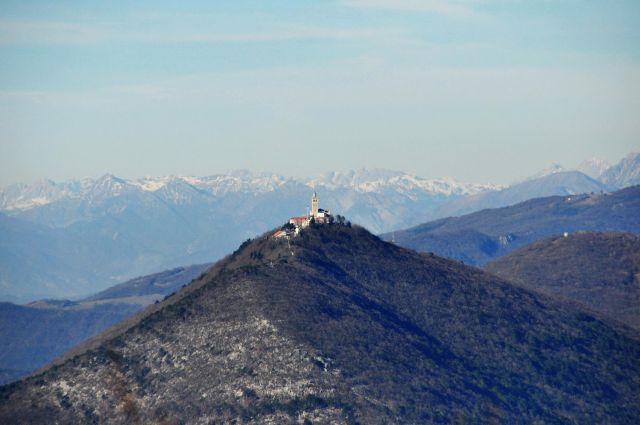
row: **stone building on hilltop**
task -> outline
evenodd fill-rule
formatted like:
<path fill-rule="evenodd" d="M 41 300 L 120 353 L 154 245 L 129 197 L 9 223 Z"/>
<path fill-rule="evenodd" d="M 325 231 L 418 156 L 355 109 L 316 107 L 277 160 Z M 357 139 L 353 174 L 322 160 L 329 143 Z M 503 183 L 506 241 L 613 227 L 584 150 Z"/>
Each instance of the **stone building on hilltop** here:
<path fill-rule="evenodd" d="M 329 210 L 319 208 L 319 200 L 316 192 L 314 190 L 311 201 L 311 209 L 307 215 L 291 217 L 283 228 L 274 233 L 272 237 L 277 238 L 293 236 L 297 236 L 301 230 L 309 226 L 313 222 L 317 224 L 328 224 L 334 221 Z"/>

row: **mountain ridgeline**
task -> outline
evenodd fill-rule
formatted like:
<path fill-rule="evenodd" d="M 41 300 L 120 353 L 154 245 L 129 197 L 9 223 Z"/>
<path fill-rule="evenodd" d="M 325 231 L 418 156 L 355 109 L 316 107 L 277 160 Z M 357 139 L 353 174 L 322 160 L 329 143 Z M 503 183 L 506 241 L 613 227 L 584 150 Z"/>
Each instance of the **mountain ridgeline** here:
<path fill-rule="evenodd" d="M 85 298 L 82 301 L 86 303 L 93 302 L 128 302 L 146 305 L 161 299 L 165 296 L 173 293 L 183 285 L 188 283 L 211 267 L 212 263 L 206 263 L 183 267 L 179 267 L 148 275 L 132 279 Z"/>
<path fill-rule="evenodd" d="M 634 186 L 617 192 L 559 196 L 533 199 L 512 206 L 485 210 L 459 217 L 451 217 L 426 223 L 412 228 L 383 235 L 384 239 L 393 241 L 402 246 L 425 252 L 433 252 L 439 255 L 461 260 L 469 264 L 480 265 L 530 243 L 550 236 L 586 230 L 600 231 L 613 230 L 640 234 L 640 186 Z"/>
<path fill-rule="evenodd" d="M 640 413 L 640 334 L 565 304 L 515 286 L 481 270 L 429 254 L 420 254 L 383 241 L 360 227 L 334 224 L 308 227 L 297 238 L 275 240 L 268 234 L 248 242 L 181 291 L 75 349 L 38 375 L 0 389 L 0 422 L 5 423 L 231 423 L 481 423 L 635 423 Z"/>
<path fill-rule="evenodd" d="M 596 193 L 613 191 L 617 186 L 609 186 L 578 171 L 560 171 L 518 183 L 499 191 L 489 191 L 458 198 L 436 208 L 434 218 L 458 216 L 489 208 L 495 208 L 513 205 L 534 198 L 546 197 L 553 195 L 572 195 L 584 193 Z"/>
<path fill-rule="evenodd" d="M 535 242 L 487 264 L 485 269 L 501 277 L 525 287 L 572 300 L 636 328 L 640 330 L 640 236 L 633 234 L 614 232 L 580 232 L 566 236 L 556 236 Z"/>
<path fill-rule="evenodd" d="M 603 170 L 602 172 L 598 177 L 603 183 L 613 187 L 622 188 L 634 185 L 640 185 L 640 152 L 632 152 L 626 156 L 616 164 Z"/>

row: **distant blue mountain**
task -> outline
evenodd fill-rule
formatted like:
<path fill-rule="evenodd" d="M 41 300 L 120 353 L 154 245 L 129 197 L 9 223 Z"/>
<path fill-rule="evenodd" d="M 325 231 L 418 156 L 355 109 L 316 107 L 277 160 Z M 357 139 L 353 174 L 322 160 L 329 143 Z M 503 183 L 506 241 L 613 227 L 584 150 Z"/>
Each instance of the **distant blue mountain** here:
<path fill-rule="evenodd" d="M 399 245 L 421 251 L 461 260 L 466 263 L 480 265 L 492 259 L 506 254 L 517 248 L 549 236 L 586 230 L 602 231 L 613 230 L 635 233 L 640 233 L 640 186 L 635 186 L 612 193 L 603 193 L 557 196 L 533 199 L 507 207 L 483 210 L 459 217 L 451 217 L 430 222 L 408 229 L 385 234 L 383 238 L 394 241 Z"/>
<path fill-rule="evenodd" d="M 437 218 L 451 216 L 458 216 L 488 208 L 495 208 L 512 205 L 534 198 L 561 195 L 569 195 L 585 193 L 607 192 L 613 188 L 594 179 L 579 171 L 560 171 L 518 183 L 501 190 L 481 193 L 460 198 L 452 201 L 435 210 L 433 217 Z"/>

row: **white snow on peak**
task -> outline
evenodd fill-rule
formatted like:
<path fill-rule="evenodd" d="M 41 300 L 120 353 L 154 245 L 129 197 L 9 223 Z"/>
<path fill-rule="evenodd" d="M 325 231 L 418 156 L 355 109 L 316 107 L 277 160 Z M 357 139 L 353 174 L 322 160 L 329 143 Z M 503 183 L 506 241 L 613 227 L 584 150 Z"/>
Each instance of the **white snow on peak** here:
<path fill-rule="evenodd" d="M 373 192 L 379 192 L 389 189 L 396 190 L 406 193 L 420 191 L 432 194 L 455 195 L 473 194 L 487 190 L 493 190 L 500 187 L 486 184 L 470 184 L 460 182 L 452 178 L 428 179 L 401 172 L 382 169 L 369 170 L 361 169 L 356 171 L 352 170 L 344 172 L 330 172 L 308 181 L 308 185 L 312 187 L 322 187 L 333 190 L 338 189 L 351 189 L 362 193 Z"/>
<path fill-rule="evenodd" d="M 640 152 L 631 152 L 617 163 L 606 170 L 602 173 L 601 178 L 605 183 L 615 187 L 622 188 L 634 185 L 640 184 Z"/>
<path fill-rule="evenodd" d="M 401 172 L 382 169 L 361 169 L 341 172 L 330 172 L 313 179 L 288 178 L 274 173 L 255 173 L 245 170 L 236 170 L 228 173 L 201 177 L 195 176 L 174 176 L 146 177 L 134 180 L 125 180 L 110 174 L 106 174 L 97 179 L 85 178 L 57 183 L 45 180 L 30 185 L 18 184 L 0 188 L 0 211 L 24 210 L 44 205 L 64 199 L 74 198 L 97 202 L 137 191 L 142 193 L 157 194 L 163 198 L 177 203 L 187 201 L 198 195 L 197 190 L 215 196 L 219 196 L 229 193 L 265 193 L 275 191 L 289 184 L 319 188 L 352 190 L 362 193 L 382 193 L 386 191 L 395 191 L 414 199 L 421 194 L 426 195 L 465 195 L 501 188 L 495 185 L 462 183 L 452 178 L 428 179 Z"/>
<path fill-rule="evenodd" d="M 146 177 L 141 179 L 135 180 L 131 182 L 133 185 L 138 187 L 144 191 L 149 192 L 154 192 L 160 189 L 166 185 L 170 177 L 164 176 L 162 177 Z"/>
<path fill-rule="evenodd" d="M 27 199 L 21 198 L 7 208 L 8 211 L 15 210 L 25 210 L 30 209 L 34 207 L 48 204 L 52 201 L 46 197 L 35 197 L 33 198 L 29 198 Z"/>
<path fill-rule="evenodd" d="M 596 158 L 592 158 L 582 162 L 578 165 L 577 170 L 582 172 L 592 178 L 596 179 L 600 177 L 606 170 L 610 168 L 612 164 L 607 160 Z"/>
<path fill-rule="evenodd" d="M 147 177 L 132 181 L 131 184 L 147 192 L 155 192 L 166 187 L 170 184 L 177 185 L 183 183 L 212 194 L 217 195 L 233 192 L 262 192 L 273 191 L 290 180 L 278 175 L 265 173 L 259 174 L 255 174 L 245 170 L 237 170 L 226 174 L 221 174 L 201 177 L 193 176 L 177 176 Z"/>
<path fill-rule="evenodd" d="M 304 185 L 313 188 L 319 188 L 352 190 L 362 193 L 382 193 L 386 191 L 395 191 L 414 199 L 420 194 L 449 196 L 473 194 L 502 187 L 488 184 L 462 183 L 452 178 L 428 179 L 397 171 L 381 169 L 362 169 L 339 172 L 330 172 L 312 179 L 301 179 L 284 177 L 273 173 L 255 173 L 245 170 L 237 170 L 227 173 L 201 177 L 193 176 L 174 176 L 146 177 L 134 180 L 125 180 L 110 174 L 106 174 L 97 179 L 85 178 L 57 183 L 49 180 L 43 180 L 30 185 L 18 184 L 0 188 L 0 211 L 24 210 L 71 198 L 83 199 L 93 202 L 99 201 L 134 191 L 151 194 L 157 194 L 164 199 L 176 202 L 185 202 L 198 195 L 195 190 L 218 196 L 230 193 L 261 193 L 272 192 L 290 184 Z"/>
<path fill-rule="evenodd" d="M 197 187 L 199 185 L 202 183 L 202 179 L 198 177 L 190 176 L 182 176 L 181 178 L 189 184 L 190 184 Z"/>
<path fill-rule="evenodd" d="M 0 210 L 10 211 L 15 210 L 25 210 L 39 206 L 45 205 L 63 198 L 72 196 L 77 190 L 76 185 L 69 182 L 63 183 L 56 183 L 50 180 L 40 180 L 30 185 L 22 184 L 16 184 L 0 189 Z"/>
<path fill-rule="evenodd" d="M 237 170 L 226 174 L 222 174 L 198 178 L 196 182 L 194 178 L 191 178 L 194 186 L 207 191 L 215 195 L 219 195 L 232 192 L 256 192 L 261 193 L 273 191 L 282 186 L 291 180 L 276 174 L 264 173 L 254 173 L 244 170 Z"/>

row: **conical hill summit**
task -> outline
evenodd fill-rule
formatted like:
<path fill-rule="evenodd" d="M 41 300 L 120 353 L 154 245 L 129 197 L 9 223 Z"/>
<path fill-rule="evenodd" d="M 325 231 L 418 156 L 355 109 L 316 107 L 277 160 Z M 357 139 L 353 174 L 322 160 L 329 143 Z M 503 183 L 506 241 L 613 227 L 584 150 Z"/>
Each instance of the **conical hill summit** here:
<path fill-rule="evenodd" d="M 71 352 L 37 375 L 0 389 L 0 423 L 163 423 L 167 424 L 272 423 L 633 423 L 640 414 L 640 340 L 638 333 L 582 311 L 575 306 L 524 290 L 478 269 L 432 255 L 418 253 L 387 243 L 358 226 L 330 224 L 308 226 L 297 237 L 274 239 L 271 232 L 248 242 L 179 292 Z"/>

